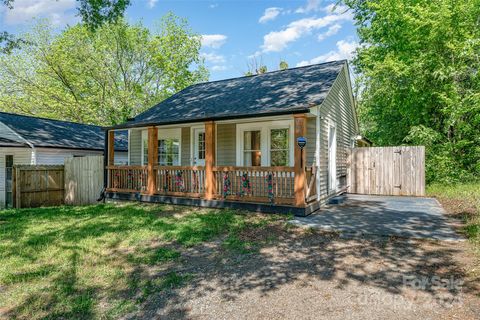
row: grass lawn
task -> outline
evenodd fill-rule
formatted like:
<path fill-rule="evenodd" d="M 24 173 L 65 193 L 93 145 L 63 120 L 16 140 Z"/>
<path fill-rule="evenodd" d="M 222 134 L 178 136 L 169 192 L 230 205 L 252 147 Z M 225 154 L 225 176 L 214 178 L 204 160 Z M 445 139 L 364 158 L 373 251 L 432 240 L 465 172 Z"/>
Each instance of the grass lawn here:
<path fill-rule="evenodd" d="M 225 252 L 235 252 L 241 255 L 255 252 L 262 243 L 275 240 L 275 233 L 272 228 L 286 228 L 286 216 L 245 214 L 236 211 L 222 210 L 209 210 L 183 207 L 133 204 L 123 205 L 108 204 L 82 207 L 62 207 L 0 211 L 0 316 L 28 319 L 61 318 L 116 318 L 124 314 L 135 311 L 151 294 L 180 287 L 188 283 L 196 274 L 178 268 L 185 254 L 200 244 L 208 242 L 219 242 Z M 255 229 L 255 237 L 247 236 Z"/>
<path fill-rule="evenodd" d="M 476 183 L 462 184 L 455 185 L 434 184 L 427 187 L 427 195 L 436 197 L 442 204 L 448 213 L 462 219 L 465 224 L 463 232 L 470 240 L 472 244 L 480 265 L 480 182 Z"/>

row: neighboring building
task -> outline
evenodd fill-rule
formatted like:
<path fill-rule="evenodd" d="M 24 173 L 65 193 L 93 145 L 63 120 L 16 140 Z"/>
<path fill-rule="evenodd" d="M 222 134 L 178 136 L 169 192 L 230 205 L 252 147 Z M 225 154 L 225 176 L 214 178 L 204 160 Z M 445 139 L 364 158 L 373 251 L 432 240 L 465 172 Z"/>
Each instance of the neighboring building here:
<path fill-rule="evenodd" d="M 299 215 L 308 214 L 316 210 L 329 198 L 347 190 L 347 162 L 350 149 L 356 145 L 359 132 L 350 80 L 349 69 L 346 61 L 335 61 L 326 63 L 250 76 L 198 84 L 188 87 L 124 124 L 106 129 L 108 135 L 117 130 L 129 130 L 129 167 L 115 167 L 110 156 L 108 169 L 107 194 L 108 198 L 186 204 L 215 207 L 240 207 L 252 210 L 278 212 L 289 211 Z M 298 144 L 302 137 L 306 138 L 306 145 L 302 151 Z"/>
<path fill-rule="evenodd" d="M 104 148 L 104 134 L 101 127 L 70 122 L 0 112 L 0 208 L 7 207 L 12 204 L 12 166 L 19 164 L 48 165 L 63 164 L 66 157 L 74 157 L 103 154 Z M 115 145 L 117 164 L 124 164 L 128 163 L 127 152 L 128 137 L 124 134 L 117 134 Z"/>

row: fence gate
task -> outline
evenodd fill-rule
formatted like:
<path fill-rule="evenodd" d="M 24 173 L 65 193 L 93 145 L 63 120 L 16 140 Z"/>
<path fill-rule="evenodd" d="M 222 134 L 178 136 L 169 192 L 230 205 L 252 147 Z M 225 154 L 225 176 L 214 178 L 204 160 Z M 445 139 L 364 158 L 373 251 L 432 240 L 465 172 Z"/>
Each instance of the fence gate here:
<path fill-rule="evenodd" d="M 65 203 L 72 205 L 79 205 L 94 204 L 99 197 L 103 186 L 104 167 L 103 156 L 88 156 L 86 157 L 75 157 L 65 159 Z"/>
<path fill-rule="evenodd" d="M 15 165 L 13 168 L 13 197 L 14 207 L 19 208 L 49 206 L 60 205 L 64 203 L 64 169 L 63 165 Z"/>
<path fill-rule="evenodd" d="M 379 147 L 357 148 L 353 149 L 350 157 L 349 184 L 349 193 L 376 195 L 390 195 L 421 196 L 425 196 L 425 148 L 422 146 L 400 146 L 398 147 Z"/>

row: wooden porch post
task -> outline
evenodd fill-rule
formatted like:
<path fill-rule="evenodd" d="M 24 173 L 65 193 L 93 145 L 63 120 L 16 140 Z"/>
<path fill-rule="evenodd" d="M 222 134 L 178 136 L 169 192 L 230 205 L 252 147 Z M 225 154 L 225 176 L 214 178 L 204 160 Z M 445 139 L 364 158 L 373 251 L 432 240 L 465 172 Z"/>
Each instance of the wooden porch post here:
<path fill-rule="evenodd" d="M 147 195 L 154 195 L 156 191 L 156 180 L 154 167 L 158 162 L 158 129 L 155 127 L 148 127 L 148 153 L 147 176 Z"/>
<path fill-rule="evenodd" d="M 215 139 L 216 135 L 215 130 L 215 124 L 212 120 L 205 123 L 205 196 L 206 200 L 212 200 L 215 194 L 216 184 L 213 168 L 215 165 Z"/>
<path fill-rule="evenodd" d="M 108 164 L 109 166 L 114 165 L 114 136 L 115 132 L 113 130 L 109 130 L 111 131 L 108 131 L 108 144 L 107 149 L 108 155 Z"/>
<path fill-rule="evenodd" d="M 294 180 L 295 206 L 300 207 L 305 207 L 305 191 L 306 174 L 305 170 L 306 158 L 306 150 L 302 150 L 297 144 L 297 137 L 306 137 L 306 115 L 304 114 L 294 115 L 294 175 L 295 173 Z"/>

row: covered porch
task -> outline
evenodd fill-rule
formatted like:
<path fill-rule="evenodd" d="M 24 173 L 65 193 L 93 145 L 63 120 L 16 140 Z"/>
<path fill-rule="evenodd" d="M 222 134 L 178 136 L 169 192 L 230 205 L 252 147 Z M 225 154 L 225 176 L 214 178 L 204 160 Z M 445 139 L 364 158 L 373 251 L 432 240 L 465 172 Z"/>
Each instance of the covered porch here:
<path fill-rule="evenodd" d="M 188 129 L 171 126 L 151 125 L 133 129 L 142 131 L 142 148 L 134 148 L 133 140 L 129 139 L 129 165 L 114 165 L 113 147 L 115 130 L 111 129 L 106 131 L 106 196 L 111 199 L 170 203 L 211 207 L 229 207 L 268 212 L 290 212 L 297 215 L 306 215 L 318 209 L 317 184 L 318 165 L 307 161 L 307 150 L 298 146 L 296 142 L 299 137 L 308 137 L 308 121 L 315 123 L 315 117 L 305 113 L 301 113 L 263 121 L 246 119 L 232 123 L 217 121 L 190 124 Z M 233 142 L 225 142 L 227 135 L 224 128 L 235 131 Z M 176 130 L 189 133 L 182 136 L 175 135 Z M 134 164 L 133 158 L 141 156 L 138 163 Z M 309 135 L 315 135 L 315 124 L 312 131 Z M 129 136 L 135 135 L 131 130 Z"/>

